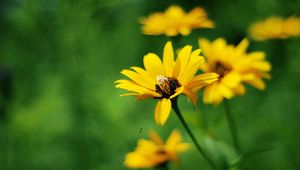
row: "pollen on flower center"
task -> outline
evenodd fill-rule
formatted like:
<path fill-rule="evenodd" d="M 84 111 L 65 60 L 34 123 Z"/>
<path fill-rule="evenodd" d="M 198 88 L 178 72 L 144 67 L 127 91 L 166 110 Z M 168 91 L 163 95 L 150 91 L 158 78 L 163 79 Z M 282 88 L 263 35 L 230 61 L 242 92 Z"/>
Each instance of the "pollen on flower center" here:
<path fill-rule="evenodd" d="M 232 68 L 227 67 L 227 66 L 220 62 L 217 62 L 215 65 L 214 72 L 218 74 L 219 74 L 220 78 L 224 77 L 231 69 Z"/>
<path fill-rule="evenodd" d="M 168 98 L 174 94 L 176 89 L 181 86 L 177 80 L 173 78 L 168 77 L 160 75 L 158 76 L 157 77 L 157 83 L 155 87 L 156 87 L 156 92 L 162 95 L 162 98 Z"/>

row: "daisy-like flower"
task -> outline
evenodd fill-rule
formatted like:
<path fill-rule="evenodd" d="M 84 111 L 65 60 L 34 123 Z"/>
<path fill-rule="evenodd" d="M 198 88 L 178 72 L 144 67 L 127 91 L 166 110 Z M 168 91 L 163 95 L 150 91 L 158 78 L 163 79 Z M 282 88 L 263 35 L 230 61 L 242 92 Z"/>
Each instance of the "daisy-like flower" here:
<path fill-rule="evenodd" d="M 285 19 L 280 17 L 272 17 L 268 18 L 264 21 L 258 22 L 252 25 L 249 30 L 251 35 L 255 40 L 260 41 L 266 40 L 269 39 L 285 39 L 294 36 L 299 36 L 300 34 L 300 18 L 292 16 Z"/>
<path fill-rule="evenodd" d="M 262 79 L 265 78 L 270 78 L 269 72 L 271 68 L 271 66 L 269 62 L 265 60 L 265 55 L 263 52 L 259 52 L 245 53 L 249 43 L 247 39 L 242 40 L 236 47 L 232 45 L 228 45 L 224 39 L 220 38 L 212 42 L 205 39 L 200 39 L 199 44 L 207 60 L 200 68 L 205 72 L 214 72 L 219 74 L 219 80 L 205 87 L 204 91 L 203 100 L 206 103 L 219 104 L 225 98 L 229 99 L 236 95 L 243 95 L 245 92 L 244 82 L 249 84 L 261 90 L 265 89 L 265 85 Z"/>
<path fill-rule="evenodd" d="M 188 13 L 185 12 L 181 7 L 173 5 L 168 8 L 164 13 L 161 12 L 155 13 L 151 15 L 147 18 L 141 19 L 140 23 L 144 25 L 143 26 L 142 30 L 144 34 L 149 35 L 159 35 L 164 34 L 168 36 L 176 36 L 179 34 L 186 36 L 186 35 L 190 34 L 191 30 L 197 28 L 213 28 L 214 26 L 213 21 L 209 20 L 205 11 L 203 8 L 197 7 L 192 10 Z"/>
<path fill-rule="evenodd" d="M 181 94 L 187 95 L 194 105 L 197 103 L 197 97 L 196 93 L 200 88 L 217 80 L 218 76 L 216 73 L 210 73 L 195 75 L 201 64 L 204 63 L 204 58 L 200 54 L 201 50 L 199 49 L 192 51 L 192 47 L 188 45 L 184 47 L 180 50 L 176 61 L 174 61 L 174 54 L 171 42 L 167 42 L 164 48 L 163 57 L 163 62 L 155 53 L 150 53 L 144 56 L 144 60 L 143 60 L 145 69 L 134 66 L 130 68 L 133 70 L 125 69 L 120 72 L 132 80 L 120 80 L 116 81 L 116 87 L 130 91 L 122 96 L 135 96 L 139 99 L 153 98 L 159 100 L 155 108 L 154 118 L 158 125 L 162 125 L 166 122 L 171 110 L 172 104 L 171 100 Z"/>
<path fill-rule="evenodd" d="M 179 160 L 178 153 L 185 151 L 189 148 L 189 144 L 187 143 L 181 143 L 181 135 L 178 130 L 174 130 L 169 137 L 165 143 L 162 140 L 153 130 L 150 134 L 150 140 L 142 139 L 139 140 L 136 148 L 135 151 L 131 152 L 126 155 L 124 163 L 126 167 L 133 168 L 144 168 L 157 167 L 161 165 L 163 165 L 169 161 L 171 161 L 177 164 Z"/>

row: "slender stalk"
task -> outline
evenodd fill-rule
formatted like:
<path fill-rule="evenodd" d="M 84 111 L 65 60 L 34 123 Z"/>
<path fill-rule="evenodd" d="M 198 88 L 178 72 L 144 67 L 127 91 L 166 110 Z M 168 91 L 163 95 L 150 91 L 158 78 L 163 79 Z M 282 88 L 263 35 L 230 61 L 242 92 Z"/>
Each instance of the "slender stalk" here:
<path fill-rule="evenodd" d="M 217 170 L 217 168 L 214 163 L 209 157 L 202 147 L 200 146 L 191 130 L 190 129 L 182 115 L 180 109 L 178 108 L 177 99 L 178 98 L 176 98 L 172 100 L 172 107 L 177 116 L 180 121 L 191 138 L 194 144 L 199 152 L 205 159 L 210 165 L 214 170 Z"/>
<path fill-rule="evenodd" d="M 233 144 L 237 152 L 240 152 L 240 146 L 238 137 L 237 128 L 234 117 L 232 114 L 231 108 L 228 102 L 228 100 L 224 100 L 224 105 L 226 118 L 228 123 L 229 128 L 231 133 Z"/>

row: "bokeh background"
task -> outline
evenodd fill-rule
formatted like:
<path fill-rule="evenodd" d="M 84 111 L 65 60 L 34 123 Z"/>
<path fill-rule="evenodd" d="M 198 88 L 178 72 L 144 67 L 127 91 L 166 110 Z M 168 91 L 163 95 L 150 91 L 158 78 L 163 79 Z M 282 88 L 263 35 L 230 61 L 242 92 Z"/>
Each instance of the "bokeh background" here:
<path fill-rule="evenodd" d="M 142 66 L 142 57 L 150 51 L 161 55 L 165 43 L 169 38 L 162 36 L 148 36 L 141 34 L 141 27 L 138 23 L 138 19 L 156 11 L 162 11 L 172 4 L 180 5 L 187 11 L 196 6 L 203 6 L 207 11 L 209 16 L 216 24 L 216 30 L 194 30 L 190 36 L 182 38 L 181 45 L 189 44 L 198 49 L 198 37 L 205 37 L 212 40 L 221 36 L 227 39 L 229 43 L 236 44 L 248 36 L 247 29 L 252 23 L 273 15 L 283 16 L 300 15 L 300 0 L 167 0 L 163 1 L 147 0 L 86 0 L 82 1 L 68 0 L 0 0 L 0 170 L 90 170 L 127 169 L 123 164 L 124 154 L 133 150 L 138 139 L 147 137 L 149 130 L 154 129 L 165 139 L 175 127 L 182 132 L 184 141 L 191 142 L 173 112 L 164 128 L 156 125 L 153 118 L 154 100 L 136 101 L 129 97 L 119 98 L 124 91 L 114 88 L 114 81 L 121 78 L 120 71 L 133 65 Z M 272 64 L 272 79 L 267 82 L 267 89 L 261 92 L 249 86 L 244 97 L 237 97 L 229 102 L 236 119 L 242 148 L 245 154 L 238 160 L 233 150 L 222 104 L 218 106 L 203 105 L 200 100 L 198 110 L 193 110 L 192 104 L 183 97 L 180 98 L 180 105 L 188 122 L 201 144 L 205 146 L 218 164 L 224 166 L 230 163 L 238 162 L 239 169 L 260 170 L 300 170 L 300 107 L 299 103 L 300 71 L 300 38 L 292 38 L 284 40 L 275 40 L 260 42 L 251 41 L 249 51 L 265 51 L 268 59 Z M 171 169 L 209 169 L 209 166 L 193 146 L 190 151 L 182 154 L 181 166 L 171 166 Z"/>

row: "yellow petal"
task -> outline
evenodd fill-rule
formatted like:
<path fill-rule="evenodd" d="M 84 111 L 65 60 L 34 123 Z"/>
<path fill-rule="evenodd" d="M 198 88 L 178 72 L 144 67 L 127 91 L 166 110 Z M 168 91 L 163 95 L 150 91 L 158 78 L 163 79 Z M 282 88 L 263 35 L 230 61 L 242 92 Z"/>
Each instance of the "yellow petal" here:
<path fill-rule="evenodd" d="M 265 58 L 265 53 L 263 52 L 250 52 L 252 53 L 248 54 L 248 57 L 254 60 L 264 60 Z"/>
<path fill-rule="evenodd" d="M 229 99 L 233 97 L 234 96 L 234 92 L 229 88 L 223 84 L 221 83 L 219 83 L 218 86 L 218 90 L 225 98 Z"/>
<path fill-rule="evenodd" d="M 127 80 L 119 80 L 115 82 L 118 83 L 114 86 L 117 88 L 119 88 L 127 90 L 130 92 L 134 92 L 140 94 L 146 94 L 150 95 L 154 97 L 161 97 L 161 95 L 160 94 L 150 90 L 131 81 Z"/>
<path fill-rule="evenodd" d="M 183 87 L 183 92 L 187 97 L 188 95 L 188 97 L 192 102 L 195 107 L 197 105 L 198 97 L 196 94 L 197 93 L 195 93 L 189 89 L 185 87 Z"/>
<path fill-rule="evenodd" d="M 150 80 L 146 78 L 148 77 L 142 76 L 139 74 L 135 72 L 130 70 L 125 69 L 121 71 L 121 75 L 122 74 L 126 76 L 141 86 L 142 86 L 149 89 L 150 90 L 156 91 L 155 90 L 155 82 L 154 82 Z"/>
<path fill-rule="evenodd" d="M 131 152 L 126 155 L 124 163 L 125 165 L 126 166 L 130 168 L 149 168 L 157 165 L 167 160 L 167 156 L 162 154 L 157 154 L 157 151 L 159 151 L 159 146 L 157 145 L 153 142 L 148 140 L 142 139 L 141 138 L 138 142 L 138 145 L 135 151 L 133 152 Z"/>
<path fill-rule="evenodd" d="M 156 83 L 156 79 L 154 79 L 150 76 L 148 72 L 145 72 L 147 71 L 139 67 L 132 66 L 131 69 L 132 69 L 142 76 L 145 80 L 146 81 L 151 84 L 155 84 Z"/>
<path fill-rule="evenodd" d="M 176 149 L 178 152 L 182 152 L 187 150 L 192 146 L 188 143 L 180 143 L 179 146 L 178 144 Z"/>
<path fill-rule="evenodd" d="M 248 39 L 244 38 L 246 39 L 244 39 L 240 42 L 236 48 L 236 55 L 239 55 L 245 52 L 249 45 L 249 43 Z"/>
<path fill-rule="evenodd" d="M 261 73 L 261 75 L 262 77 L 267 79 L 271 79 L 271 75 L 268 73 Z"/>
<path fill-rule="evenodd" d="M 140 152 L 145 153 L 152 153 L 156 151 L 158 146 L 159 145 L 157 145 L 152 141 L 144 139 L 140 139 L 138 142 L 137 150 Z"/>
<path fill-rule="evenodd" d="M 204 73 L 193 77 L 193 79 L 189 82 L 187 83 L 186 87 L 194 89 L 193 90 L 193 91 L 197 90 L 205 86 L 206 85 L 210 84 L 218 80 L 219 75 L 215 73 Z"/>
<path fill-rule="evenodd" d="M 174 94 L 168 98 L 172 99 L 183 93 L 183 86 L 180 87 L 175 90 L 175 94 Z"/>
<path fill-rule="evenodd" d="M 172 44 L 169 40 L 169 42 L 167 42 L 164 48 L 163 59 L 163 64 L 165 69 L 166 75 L 166 76 L 171 77 L 173 73 L 174 61 L 174 54 L 172 46 Z"/>
<path fill-rule="evenodd" d="M 186 36 L 190 34 L 191 33 L 191 29 L 187 26 L 183 26 L 179 28 L 179 32 L 183 35 Z"/>
<path fill-rule="evenodd" d="M 175 146 L 181 142 L 181 135 L 179 131 L 177 130 L 173 130 L 166 142 L 166 146 L 173 147 Z"/>
<path fill-rule="evenodd" d="M 146 160 L 144 156 L 139 154 L 140 153 L 133 152 L 131 152 L 127 154 L 125 158 L 124 165 L 129 168 L 144 168 L 153 166 L 149 163 L 150 162 Z"/>
<path fill-rule="evenodd" d="M 241 79 L 244 81 L 247 81 L 252 80 L 256 78 L 256 75 L 252 73 L 247 73 L 249 74 L 245 74 L 241 75 Z"/>
<path fill-rule="evenodd" d="M 212 54 L 210 54 L 208 62 L 212 62 L 218 59 L 224 57 L 222 56 L 227 56 L 223 54 L 225 54 L 225 51 L 227 44 L 226 40 L 222 38 L 219 38 L 217 39 L 211 43 L 212 47 Z"/>
<path fill-rule="evenodd" d="M 173 18 L 181 17 L 185 15 L 185 13 L 181 7 L 176 5 L 173 5 L 169 7 L 165 12 L 165 13 L 168 17 Z"/>
<path fill-rule="evenodd" d="M 155 80 L 158 75 L 165 75 L 165 72 L 164 67 L 160 59 L 157 55 L 153 53 L 150 53 L 144 56 L 144 58 L 143 63 L 144 61 L 144 66 L 147 72 L 148 72 Z"/>
<path fill-rule="evenodd" d="M 206 13 L 204 9 L 199 7 L 195 7 L 195 8 L 191 10 L 188 14 L 188 15 L 193 16 L 202 17 L 206 17 L 207 16 Z"/>
<path fill-rule="evenodd" d="M 138 96 L 137 94 L 136 100 L 142 100 L 146 99 L 155 98 L 151 95 L 147 94 L 139 94 Z"/>
<path fill-rule="evenodd" d="M 219 92 L 218 88 L 218 84 L 220 84 L 216 82 L 212 84 L 205 87 L 203 97 L 203 102 L 206 103 L 215 104 L 219 104 L 223 99 L 223 95 Z"/>
<path fill-rule="evenodd" d="M 176 61 L 173 74 L 174 74 L 174 78 L 175 76 L 176 78 L 181 76 L 181 74 L 183 74 L 190 58 L 192 47 L 188 45 L 186 46 L 182 49 L 180 51 L 176 60 Z"/>
<path fill-rule="evenodd" d="M 151 131 L 149 135 L 150 139 L 155 143 L 159 145 L 163 145 L 164 143 L 157 133 L 155 131 Z"/>
<path fill-rule="evenodd" d="M 265 61 L 261 61 L 253 63 L 252 67 L 255 69 L 262 71 L 270 71 L 271 69 L 271 64 L 269 62 Z"/>
<path fill-rule="evenodd" d="M 210 42 L 206 39 L 199 39 L 198 42 L 200 47 L 203 52 L 203 54 L 207 57 L 211 56 L 211 51 L 212 53 L 211 46 Z"/>
<path fill-rule="evenodd" d="M 165 30 L 165 34 L 168 36 L 174 36 L 178 35 L 178 30 L 177 32 L 176 28 L 169 27 L 169 28 Z"/>
<path fill-rule="evenodd" d="M 214 28 L 215 26 L 214 22 L 213 22 L 210 20 L 205 20 L 207 21 L 203 21 L 203 23 L 201 23 L 202 26 L 208 28 Z"/>
<path fill-rule="evenodd" d="M 236 94 L 240 95 L 244 95 L 246 91 L 245 87 L 241 84 L 239 85 L 235 88 L 233 89 L 235 93 Z"/>
<path fill-rule="evenodd" d="M 214 27 L 214 23 L 208 19 L 207 20 L 207 15 L 204 9 L 199 7 L 197 7 L 195 8 L 187 14 L 192 17 L 196 17 L 200 19 L 201 17 L 201 22 L 199 22 L 199 26 L 201 27 L 212 28 Z"/>
<path fill-rule="evenodd" d="M 155 119 L 156 123 L 162 126 L 164 125 L 171 111 L 171 100 L 163 98 L 164 99 L 160 99 L 156 105 L 155 110 Z"/>
<path fill-rule="evenodd" d="M 191 80 L 198 70 L 200 66 L 204 61 L 204 58 L 200 56 L 199 55 L 201 51 L 200 49 L 193 51 L 191 55 L 190 60 L 186 67 L 185 71 L 178 77 L 178 81 L 179 81 L 181 85 L 185 85 L 187 82 Z"/>
<path fill-rule="evenodd" d="M 120 97 L 129 96 L 138 96 L 140 94 L 136 93 L 126 93 L 119 96 L 122 96 Z"/>
<path fill-rule="evenodd" d="M 254 79 L 246 82 L 248 83 L 256 88 L 260 90 L 264 90 L 265 88 L 265 84 L 262 79 L 258 78 Z"/>
<path fill-rule="evenodd" d="M 199 70 L 202 70 L 204 72 L 211 72 L 209 71 L 210 67 L 209 64 L 206 62 L 205 62 L 201 64 L 199 68 Z"/>
<path fill-rule="evenodd" d="M 239 74 L 240 73 L 234 72 L 236 71 L 232 71 L 228 73 L 221 79 L 222 84 L 223 84 L 228 87 L 233 88 L 237 87 L 240 83 L 241 82 L 241 78 Z"/>

